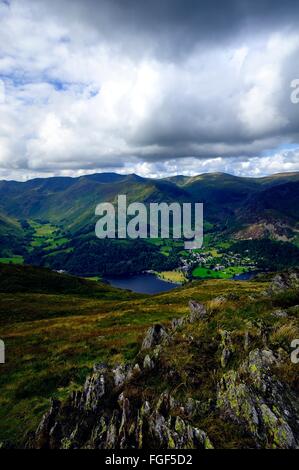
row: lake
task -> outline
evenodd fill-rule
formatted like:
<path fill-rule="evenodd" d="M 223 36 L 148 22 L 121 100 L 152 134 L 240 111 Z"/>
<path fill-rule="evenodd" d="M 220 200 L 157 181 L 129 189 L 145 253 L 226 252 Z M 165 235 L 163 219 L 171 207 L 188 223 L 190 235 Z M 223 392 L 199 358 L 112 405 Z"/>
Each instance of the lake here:
<path fill-rule="evenodd" d="M 111 285 L 118 288 L 124 289 L 128 289 L 132 291 L 137 293 L 150 294 L 155 294 L 169 291 L 181 285 L 179 284 L 171 283 L 160 279 L 153 274 L 145 273 L 131 276 L 115 277 L 106 277 L 105 280 Z"/>
<path fill-rule="evenodd" d="M 107 277 L 103 280 L 107 281 L 111 285 L 115 287 L 123 289 L 127 289 L 137 293 L 150 294 L 156 294 L 169 291 L 181 285 L 179 284 L 171 283 L 158 278 L 158 277 L 153 274 L 147 273 L 142 274 L 134 275 L 131 276 Z M 241 273 L 235 276 L 230 280 L 242 281 L 246 281 L 250 280 L 256 276 L 260 272 L 256 271 L 250 271 L 252 272 Z"/>
<path fill-rule="evenodd" d="M 256 275 L 262 273 L 259 271 L 251 271 L 247 272 L 238 274 L 231 278 L 232 280 L 243 281 L 247 281 L 253 279 Z"/>

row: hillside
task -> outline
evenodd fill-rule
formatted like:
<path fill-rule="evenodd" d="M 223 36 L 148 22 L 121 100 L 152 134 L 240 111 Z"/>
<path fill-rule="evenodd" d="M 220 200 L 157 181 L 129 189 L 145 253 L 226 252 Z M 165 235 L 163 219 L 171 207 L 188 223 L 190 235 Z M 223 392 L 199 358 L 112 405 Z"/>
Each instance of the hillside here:
<path fill-rule="evenodd" d="M 15 254 L 21 256 L 24 252 L 27 243 L 26 236 L 21 223 L 15 218 L 7 215 L 0 211 L 0 259 L 13 256 Z"/>
<path fill-rule="evenodd" d="M 285 240 L 290 239 L 295 236 L 299 228 L 298 222 L 299 220 L 299 182 L 287 182 L 289 183 L 279 184 L 272 187 L 268 187 L 257 193 L 250 196 L 242 207 L 236 213 L 236 219 L 239 224 L 245 225 L 245 231 L 243 228 L 243 236 L 248 238 L 249 230 L 253 238 L 267 238 L 270 236 L 277 239 Z"/>
<path fill-rule="evenodd" d="M 170 292 L 153 296 L 139 295 L 116 290 L 100 283 L 88 282 L 38 269 L 7 266 L 0 279 L 1 337 L 6 342 L 7 360 L 0 378 L 0 441 L 20 446 L 26 441 L 30 447 L 64 447 L 105 446 L 106 438 L 100 428 L 93 432 L 93 440 L 88 442 L 94 420 L 98 421 L 98 413 L 104 413 L 106 425 L 112 425 L 111 414 L 115 410 L 115 424 L 118 430 L 119 403 L 131 412 L 125 427 L 125 434 L 117 434 L 116 447 L 122 438 L 124 448 L 131 445 L 133 437 L 128 435 L 141 408 L 145 411 L 149 405 L 148 423 L 155 428 L 154 415 L 162 424 L 161 433 L 155 435 L 152 443 L 156 448 L 176 446 L 215 447 L 293 447 L 299 432 L 293 421 L 297 409 L 298 385 L 295 366 L 289 359 L 291 340 L 298 337 L 298 292 L 296 275 L 289 284 L 287 276 L 277 279 L 269 291 L 269 281 L 262 279 L 254 282 L 218 281 L 193 282 Z M 54 402 L 48 418 L 35 436 L 34 433 L 43 414 L 48 410 L 50 397 L 72 406 L 69 420 L 65 423 L 64 406 Z M 95 363 L 102 365 L 95 367 L 93 378 L 86 382 L 82 402 L 89 386 L 95 402 L 86 403 L 78 416 L 77 404 L 87 375 L 92 372 Z M 245 392 L 240 384 L 233 396 L 243 362 L 257 366 L 258 374 L 251 377 L 240 375 L 245 384 Z M 245 415 L 246 403 L 256 410 L 261 419 L 259 435 L 255 435 L 251 413 Z M 45 423 L 54 423 L 58 417 L 62 427 L 51 444 L 47 441 L 49 430 Z M 72 433 L 79 419 L 82 427 L 87 418 L 90 425 L 85 439 Z M 92 389 L 102 375 L 110 401 L 102 400 L 98 389 Z M 151 432 L 142 426 L 143 445 L 148 446 Z M 263 396 L 264 377 L 268 377 L 268 385 L 273 397 Z M 39 277 L 42 288 L 31 283 L 26 289 L 25 275 L 34 281 Z M 52 291 L 56 282 L 60 285 L 59 295 Z M 292 420 L 282 414 L 285 409 L 291 412 Z M 115 375 L 117 380 L 115 389 L 110 379 Z M 160 326 L 146 333 L 154 323 Z M 223 389 L 225 379 L 231 388 Z M 283 382 L 283 395 L 278 387 Z M 133 376 L 128 373 L 135 366 Z M 280 401 L 274 403 L 280 392 Z M 122 401 L 117 398 L 122 393 Z M 143 446 L 135 441 L 135 446 Z"/>
<path fill-rule="evenodd" d="M 192 177 L 179 176 L 157 180 L 133 175 L 119 175 L 114 172 L 82 176 L 77 178 L 59 177 L 31 180 L 24 183 L 9 181 L 0 181 L 0 225 L 1 257 L 4 262 L 14 262 L 38 265 L 79 275 L 114 275 L 140 272 L 144 270 L 155 270 L 168 271 L 179 267 L 183 253 L 183 241 L 143 240 L 136 243 L 129 240 L 99 240 L 95 237 L 94 230 L 97 219 L 94 213 L 96 205 L 101 202 L 116 203 L 118 194 L 126 194 L 128 203 L 139 201 L 148 205 L 152 202 L 204 202 L 204 251 L 215 249 L 239 240 L 266 238 L 299 244 L 298 219 L 299 173 L 280 174 L 262 178 L 244 178 L 220 173 L 199 175 Z"/>
<path fill-rule="evenodd" d="M 66 229 L 70 229 L 74 232 L 78 227 L 87 222 L 87 218 L 93 216 L 95 205 L 100 202 L 107 201 L 113 202 L 118 194 L 128 194 L 128 201 L 152 202 L 195 201 L 220 206 L 228 204 L 237 205 L 242 203 L 249 196 L 265 189 L 273 188 L 278 185 L 299 181 L 299 174 L 282 174 L 264 178 L 244 178 L 220 173 L 212 174 L 205 174 L 193 177 L 176 177 L 159 180 L 144 178 L 134 175 L 120 175 L 112 173 L 105 173 L 82 176 L 77 178 L 63 177 L 58 177 L 30 180 L 24 183 L 9 181 L 0 181 L 0 197 L 2 210 L 6 215 L 15 217 L 19 219 L 35 218 L 48 220 L 52 223 L 62 223 Z"/>

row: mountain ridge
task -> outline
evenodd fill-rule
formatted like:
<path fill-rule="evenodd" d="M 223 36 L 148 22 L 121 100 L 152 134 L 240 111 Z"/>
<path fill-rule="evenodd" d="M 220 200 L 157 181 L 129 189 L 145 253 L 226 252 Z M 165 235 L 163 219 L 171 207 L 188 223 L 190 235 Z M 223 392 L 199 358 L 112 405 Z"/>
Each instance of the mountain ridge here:
<path fill-rule="evenodd" d="M 115 173 L 98 173 L 76 177 L 63 177 L 37 178 L 26 182 L 0 181 L 0 234 L 1 256 L 6 259 L 21 254 L 29 264 L 40 264 L 57 269 L 63 269 L 68 266 L 72 273 L 82 275 L 82 270 L 70 268 L 80 262 L 89 266 L 88 273 L 96 273 L 99 265 L 103 262 L 104 251 L 108 249 L 120 254 L 125 261 L 133 254 L 134 248 L 129 239 L 126 245 L 116 240 L 113 246 L 95 238 L 94 229 L 96 223 L 95 208 L 99 203 L 106 202 L 117 204 L 117 195 L 126 194 L 128 203 L 141 202 L 149 206 L 150 203 L 193 203 L 200 202 L 204 203 L 204 218 L 206 238 L 214 243 L 238 240 L 269 238 L 275 240 L 289 241 L 299 244 L 299 215 L 297 210 L 299 198 L 299 172 L 280 174 L 259 178 L 240 177 L 223 173 L 207 173 L 190 177 L 180 175 L 166 178 L 144 178 L 135 174 L 123 175 Z M 155 269 L 150 262 L 150 252 L 154 260 L 156 249 L 154 245 L 148 246 L 144 243 L 142 268 L 139 261 L 133 264 L 143 269 Z M 40 235 L 44 230 L 61 235 L 53 242 Z M 171 250 L 174 257 L 169 257 L 167 268 L 175 266 L 174 258 L 179 259 L 178 251 Z M 163 257 L 158 261 L 165 265 L 165 250 Z M 113 247 L 118 244 L 116 251 Z M 94 258 L 87 262 L 90 257 Z"/>

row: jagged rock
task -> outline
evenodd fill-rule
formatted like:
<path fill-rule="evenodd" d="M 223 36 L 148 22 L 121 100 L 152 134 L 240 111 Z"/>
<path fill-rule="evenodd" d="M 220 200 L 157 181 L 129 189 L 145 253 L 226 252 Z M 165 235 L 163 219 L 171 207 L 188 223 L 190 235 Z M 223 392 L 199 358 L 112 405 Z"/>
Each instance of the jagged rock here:
<path fill-rule="evenodd" d="M 107 366 L 103 364 L 100 364 L 95 366 L 93 374 L 89 377 L 87 379 L 85 383 L 81 399 L 81 404 L 87 409 L 95 411 L 99 405 L 100 400 L 105 394 L 109 380 L 108 375 L 108 370 Z"/>
<path fill-rule="evenodd" d="M 138 363 L 136 363 L 133 368 L 130 372 L 128 377 L 129 379 L 133 376 L 136 376 L 140 374 L 141 373 L 141 369 Z"/>
<path fill-rule="evenodd" d="M 228 363 L 232 353 L 231 352 L 229 349 L 224 348 L 221 355 L 221 365 L 224 369 L 226 367 Z"/>
<path fill-rule="evenodd" d="M 299 271 L 297 270 L 292 270 L 294 271 L 289 271 L 284 273 L 280 273 L 275 276 L 272 281 L 267 292 L 269 294 L 275 294 L 291 289 L 298 289 L 299 287 Z"/>
<path fill-rule="evenodd" d="M 177 404 L 174 399 L 168 392 L 163 392 L 160 396 L 156 406 L 157 411 L 165 417 L 171 412 Z"/>
<path fill-rule="evenodd" d="M 194 322 L 206 319 L 207 313 L 207 311 L 204 305 L 196 302 L 192 300 L 190 300 L 189 303 L 190 314 L 188 319 L 189 321 L 189 323 L 194 323 Z"/>
<path fill-rule="evenodd" d="M 163 449 L 198 449 L 211 448 L 212 444 L 205 432 L 193 426 L 187 421 L 179 416 L 171 415 L 179 405 L 168 392 L 162 393 L 156 404 L 151 404 L 147 401 L 143 402 L 140 408 L 132 407 L 129 399 L 123 392 L 115 398 L 114 407 L 110 408 L 114 400 L 110 396 L 109 409 L 105 404 L 90 411 L 88 407 L 80 408 L 73 408 L 70 400 L 64 407 L 58 402 L 53 402 L 50 411 L 46 414 L 37 430 L 31 447 L 59 449 L 88 448 L 112 449 L 141 448 L 145 447 Z M 99 402 L 103 403 L 109 397 L 102 394 Z M 185 407 L 180 407 L 181 411 L 185 413 Z M 93 380 L 87 380 L 87 384 L 93 382 Z M 96 390 L 101 391 L 96 386 Z"/>
<path fill-rule="evenodd" d="M 199 416 L 206 416 L 209 412 L 211 409 L 211 400 L 210 400 L 203 402 L 189 397 L 185 403 L 185 407 L 184 408 L 185 412 L 189 419 L 192 419 Z"/>
<path fill-rule="evenodd" d="M 143 341 L 142 345 L 141 350 L 151 349 L 159 344 L 168 337 L 166 330 L 163 326 L 159 324 L 155 324 L 155 325 L 149 328 Z"/>
<path fill-rule="evenodd" d="M 197 321 L 207 320 L 207 311 L 204 305 L 196 302 L 190 299 L 189 304 L 190 314 L 184 317 L 179 318 L 177 319 L 173 319 L 171 325 L 173 330 L 175 330 L 187 324 L 191 324 L 196 322 Z"/>
<path fill-rule="evenodd" d="M 146 355 L 144 359 L 143 365 L 144 369 L 148 369 L 150 370 L 154 368 L 154 363 L 150 357 L 149 355 Z"/>
<path fill-rule="evenodd" d="M 229 361 L 233 353 L 234 349 L 232 343 L 231 336 L 229 332 L 225 330 L 220 330 L 221 340 L 220 348 L 221 347 L 222 347 L 221 360 L 221 365 L 223 368 L 227 367 Z"/>
<path fill-rule="evenodd" d="M 175 330 L 180 327 L 184 325 L 185 319 L 184 317 L 180 317 L 182 318 L 174 319 L 172 320 L 171 325 L 172 329 Z"/>
<path fill-rule="evenodd" d="M 203 449 L 213 447 L 207 435 L 198 425 L 206 417 L 210 420 L 212 411 L 218 419 L 232 420 L 238 430 L 250 438 L 256 447 L 277 448 L 295 448 L 299 441 L 299 400 L 286 384 L 282 384 L 275 376 L 275 372 L 280 366 L 280 359 L 287 360 L 285 350 L 274 353 L 269 349 L 251 351 L 238 367 L 237 344 L 235 349 L 230 331 L 220 330 L 222 350 L 212 349 L 211 371 L 213 386 L 204 389 L 206 375 L 202 375 L 201 365 L 197 368 L 195 355 L 201 353 L 200 346 L 195 345 L 197 337 L 195 324 L 193 329 L 188 325 L 197 321 L 206 321 L 207 313 L 204 306 L 191 300 L 190 315 L 173 322 L 173 330 L 166 330 L 162 325 L 155 325 L 148 330 L 142 345 L 143 352 L 138 354 L 142 370 L 138 363 L 129 365 L 120 364 L 110 368 L 103 364 L 96 365 L 91 375 L 86 381 L 82 391 L 73 392 L 64 403 L 52 401 L 50 410 L 43 418 L 35 434 L 30 439 L 29 447 L 37 448 L 68 449 L 84 448 L 99 449 L 138 449 L 142 448 L 169 449 Z M 167 358 L 176 342 L 184 341 L 184 345 L 192 351 L 192 359 L 183 375 Z M 153 382 L 164 375 L 169 381 L 169 388 L 158 397 L 153 391 Z M 192 394 L 193 383 L 197 386 L 195 395 L 200 401 L 177 391 L 182 385 L 186 387 L 186 394 Z M 249 333 L 245 332 L 244 351 L 249 349 Z M 228 370 L 232 354 L 236 355 L 234 362 L 235 370 Z M 186 325 L 186 331 L 176 332 L 176 327 Z M 220 351 L 222 371 L 213 361 L 219 361 Z M 249 321 L 245 326 L 250 332 L 253 325 Z M 264 326 L 258 321 L 262 333 Z M 147 390 L 148 379 L 150 385 Z"/>
<path fill-rule="evenodd" d="M 114 383 L 116 387 L 120 387 L 124 384 L 128 377 L 129 376 L 130 377 L 132 370 L 131 368 L 123 364 L 119 364 L 112 369 L 112 371 L 114 378 Z"/>
<path fill-rule="evenodd" d="M 214 303 L 220 304 L 224 302 L 226 302 L 226 300 L 227 300 L 225 296 L 217 296 L 219 297 L 215 297 L 213 300 Z"/>
<path fill-rule="evenodd" d="M 120 364 L 110 368 L 103 364 L 96 364 L 92 373 L 87 379 L 82 391 L 73 392 L 64 404 L 53 401 L 50 410 L 43 418 L 35 434 L 30 442 L 30 447 L 39 448 L 65 449 L 78 448 L 98 448 L 105 449 L 154 447 L 159 449 L 170 448 L 207 448 L 212 446 L 205 432 L 197 428 L 177 414 L 178 412 L 192 420 L 191 406 L 189 401 L 189 412 L 186 412 L 186 403 L 177 403 L 168 392 L 163 393 L 155 404 L 145 401 L 137 406 L 131 406 L 130 399 L 124 391 L 131 379 L 136 379 L 141 372 L 139 365 L 131 366 Z M 151 349 L 151 355 L 147 354 L 144 358 L 143 367 L 149 371 L 154 369 L 155 365 L 153 358 L 157 359 L 164 345 L 168 343 L 171 336 L 162 325 L 156 324 L 148 330 L 142 345 L 142 350 Z M 206 314 L 205 306 L 192 302 L 190 315 L 178 323 L 191 323 L 203 318 Z"/>
<path fill-rule="evenodd" d="M 217 406 L 223 415 L 246 429 L 253 437 L 259 446 L 270 448 L 294 448 L 298 445 L 299 429 L 297 418 L 298 414 L 298 402 L 286 385 L 282 385 L 271 372 L 271 367 L 277 364 L 277 360 L 271 350 L 255 350 L 250 352 L 248 360 L 243 363 L 237 371 L 231 370 L 225 374 L 218 385 Z"/>
<path fill-rule="evenodd" d="M 59 401 L 51 399 L 51 405 L 49 410 L 43 417 L 37 429 L 35 437 L 35 448 L 39 449 L 47 447 L 50 447 L 49 437 L 52 429 L 55 425 L 57 416 L 59 412 L 61 404 Z"/>
<path fill-rule="evenodd" d="M 288 316 L 287 312 L 281 310 L 277 310 L 273 312 L 272 313 L 271 315 L 276 318 L 286 318 Z"/>
<path fill-rule="evenodd" d="M 118 440 L 118 434 L 119 418 L 119 414 L 118 410 L 114 410 L 110 423 L 107 430 L 107 435 L 105 444 L 102 448 L 109 449 L 113 449 L 117 448 Z"/>
<path fill-rule="evenodd" d="M 153 442 L 155 443 L 155 447 L 162 449 L 205 449 L 213 447 L 208 437 L 205 432 L 192 426 L 180 417 L 178 415 L 174 420 L 169 417 L 165 417 L 156 410 L 155 412 L 151 414 L 148 420 L 149 432 Z"/>

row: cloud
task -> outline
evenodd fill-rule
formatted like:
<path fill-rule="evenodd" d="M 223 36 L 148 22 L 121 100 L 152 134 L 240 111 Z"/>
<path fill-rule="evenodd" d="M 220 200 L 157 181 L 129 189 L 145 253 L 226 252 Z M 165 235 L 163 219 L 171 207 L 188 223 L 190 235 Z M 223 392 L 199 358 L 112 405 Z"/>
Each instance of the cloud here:
<path fill-rule="evenodd" d="M 298 152 L 294 150 L 299 141 L 299 107 L 290 102 L 290 82 L 298 77 L 299 39 L 296 11 L 299 7 L 291 2 L 271 2 L 227 1 L 225 13 L 215 7 L 215 3 L 172 0 L 146 2 L 93 0 L 79 1 L 12 0 L 0 3 L 0 76 L 5 99 L 0 100 L 0 176 L 22 178 L 36 175 L 69 174 L 107 170 L 153 175 L 223 170 L 238 174 L 261 174 L 287 170 L 299 170 Z"/>

